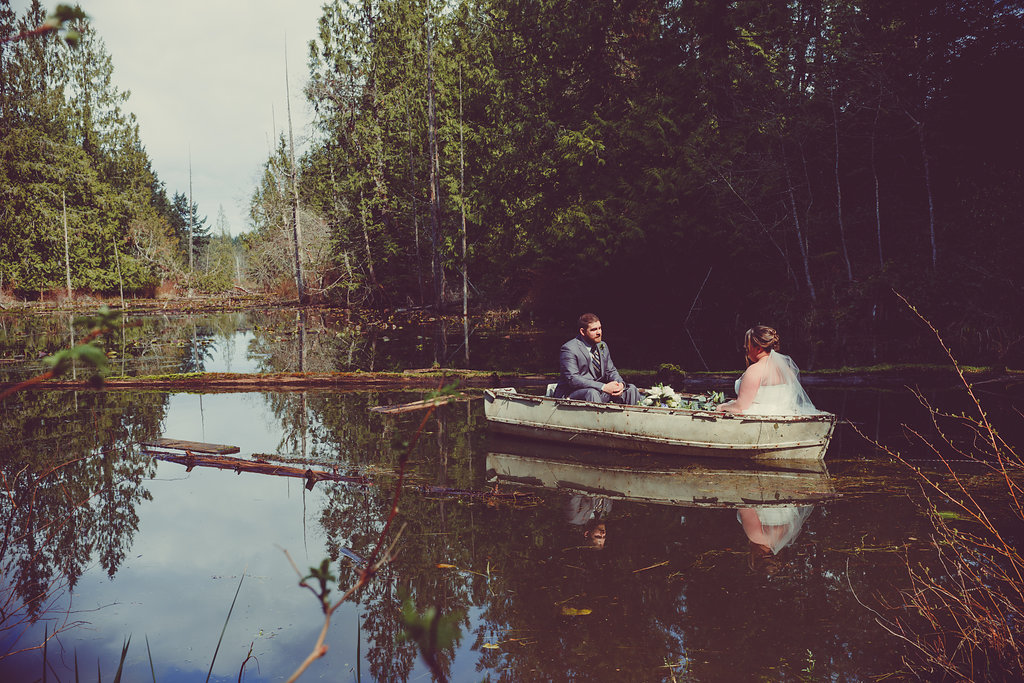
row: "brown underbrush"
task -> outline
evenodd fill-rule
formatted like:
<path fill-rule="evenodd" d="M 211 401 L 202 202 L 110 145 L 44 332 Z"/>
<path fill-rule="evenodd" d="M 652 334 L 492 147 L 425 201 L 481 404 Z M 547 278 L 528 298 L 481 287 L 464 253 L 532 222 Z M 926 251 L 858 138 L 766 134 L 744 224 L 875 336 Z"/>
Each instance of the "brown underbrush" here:
<path fill-rule="evenodd" d="M 969 400 L 970 410 L 960 413 L 944 412 L 930 403 L 919 391 L 914 393 L 932 417 L 929 430 L 904 426 L 915 445 L 929 453 L 938 463 L 938 470 L 925 470 L 903 453 L 872 441 L 877 446 L 913 472 L 922 490 L 922 505 L 932 525 L 931 554 L 922 560 L 905 560 L 909 587 L 901 590 L 897 601 L 878 600 L 874 609 L 879 625 L 911 647 L 904 663 L 921 680 L 1024 681 L 1024 560 L 1019 549 L 1024 527 L 1024 463 L 1019 450 L 998 431 L 955 358 L 935 328 L 911 307 L 915 314 L 930 327 L 955 368 Z M 996 482 L 996 494 L 982 494 L 976 486 L 977 477 L 967 475 L 980 469 L 989 482 Z"/>

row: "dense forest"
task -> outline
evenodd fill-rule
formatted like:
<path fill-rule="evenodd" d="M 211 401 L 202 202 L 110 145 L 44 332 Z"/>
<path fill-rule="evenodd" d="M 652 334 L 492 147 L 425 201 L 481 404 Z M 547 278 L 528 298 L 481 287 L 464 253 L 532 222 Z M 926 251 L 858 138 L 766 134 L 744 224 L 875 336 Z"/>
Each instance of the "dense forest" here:
<path fill-rule="evenodd" d="M 24 17 L 16 17 L 8 0 L 0 0 L 0 269 L 0 291 L 36 298 L 50 292 L 85 291 L 109 294 L 152 294 L 164 283 L 218 290 L 231 286 L 236 272 L 236 243 L 222 229 L 214 235 L 185 190 L 170 195 L 152 167 L 133 114 L 125 110 L 128 95 L 113 86 L 113 66 L 102 39 L 84 19 L 71 19 L 77 39 L 73 44 L 57 31 L 33 33 L 48 20 L 47 9 L 35 0 Z"/>
<path fill-rule="evenodd" d="M 894 291 L 916 304 L 971 361 L 1007 364 L 1024 336 L 1016 301 L 1021 296 L 1022 134 L 1015 110 L 1017 77 L 1024 65 L 1024 2 L 987 0 L 626 0 L 602 3 L 573 0 L 338 0 L 325 4 L 316 39 L 309 45 L 306 93 L 316 112 L 315 141 L 297 161 L 289 133 L 283 133 L 252 196 L 250 233 L 220 252 L 208 231 L 197 249 L 215 257 L 206 281 L 236 282 L 295 297 L 349 306 L 462 308 L 464 295 L 473 311 L 500 308 L 566 321 L 586 307 L 622 324 L 656 324 L 669 331 L 695 324 L 744 329 L 751 321 L 773 322 L 794 337 L 819 340 L 837 356 L 871 360 L 873 339 L 897 339 L 916 324 Z M 65 287 L 64 206 L 71 236 L 71 278 L 76 289 L 142 291 L 170 280 L 203 286 L 188 260 L 189 199 L 180 193 L 171 201 L 149 164 L 138 129 L 111 80 L 102 41 L 85 27 L 77 50 L 55 37 L 4 43 L 0 178 L 0 287 L 15 293 Z M 38 4 L 28 18 L 0 15 L 1 35 L 10 37 L 44 19 Z"/>

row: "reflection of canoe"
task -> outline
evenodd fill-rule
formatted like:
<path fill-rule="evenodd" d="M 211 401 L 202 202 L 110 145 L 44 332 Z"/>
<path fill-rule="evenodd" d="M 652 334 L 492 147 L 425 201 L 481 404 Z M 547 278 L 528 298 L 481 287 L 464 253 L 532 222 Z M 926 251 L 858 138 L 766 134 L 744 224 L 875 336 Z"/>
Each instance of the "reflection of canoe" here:
<path fill-rule="evenodd" d="M 546 457 L 551 452 L 513 446 L 518 453 L 489 451 L 486 460 L 488 482 L 535 486 L 615 499 L 700 507 L 736 507 L 808 504 L 836 497 L 835 490 L 822 461 L 785 463 L 792 466 L 751 467 L 746 461 L 693 461 L 682 457 L 652 461 L 644 456 L 619 458 L 625 464 L 613 465 L 611 458 L 573 457 L 573 447 L 561 447 L 563 457 Z M 499 442 L 489 447 L 512 450 Z"/>
<path fill-rule="evenodd" d="M 521 394 L 510 388 L 485 390 L 485 416 L 492 430 L 504 433 L 589 446 L 607 447 L 684 455 L 766 459 L 818 459 L 824 456 L 835 426 L 835 416 L 828 413 L 803 416 L 744 416 L 704 411 L 594 403 Z"/>

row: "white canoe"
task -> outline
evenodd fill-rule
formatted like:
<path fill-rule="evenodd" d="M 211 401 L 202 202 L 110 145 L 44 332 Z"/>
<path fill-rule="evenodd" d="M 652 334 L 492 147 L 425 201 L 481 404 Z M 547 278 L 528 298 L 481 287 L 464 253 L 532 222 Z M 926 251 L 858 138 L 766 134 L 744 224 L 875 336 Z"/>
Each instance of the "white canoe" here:
<path fill-rule="evenodd" d="M 598 403 L 521 394 L 512 388 L 497 388 L 484 391 L 485 416 L 491 429 L 497 432 L 580 445 L 694 456 L 791 460 L 823 458 L 834 430 L 836 417 L 828 413 L 799 416 L 750 416 L 704 411 Z"/>

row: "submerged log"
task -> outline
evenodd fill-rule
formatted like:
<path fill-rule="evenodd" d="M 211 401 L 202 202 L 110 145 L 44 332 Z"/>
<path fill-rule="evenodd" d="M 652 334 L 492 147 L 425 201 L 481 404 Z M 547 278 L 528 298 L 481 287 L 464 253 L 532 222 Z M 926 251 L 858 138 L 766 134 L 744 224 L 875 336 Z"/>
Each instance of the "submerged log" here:
<path fill-rule="evenodd" d="M 154 458 L 183 465 L 190 471 L 196 466 L 235 471 L 238 475 L 243 472 L 305 479 L 305 488 L 310 491 L 318 481 L 333 481 L 363 486 L 373 486 L 378 485 L 365 475 L 339 473 L 335 468 L 330 471 L 290 466 L 213 454 L 204 454 L 191 451 L 176 453 L 160 450 L 147 444 L 141 444 L 144 452 Z M 536 503 L 539 499 L 533 494 L 516 491 L 502 492 L 495 487 L 484 491 L 474 491 L 435 486 L 408 484 L 407 488 L 429 495 L 436 496 L 480 499 L 489 504 L 501 503 L 528 504 Z"/>
<path fill-rule="evenodd" d="M 327 471 L 281 465 L 213 454 L 196 454 L 202 451 L 187 451 L 183 453 L 174 453 L 160 450 L 148 443 L 142 443 L 144 452 L 158 459 L 185 465 L 188 471 L 197 466 L 233 470 L 237 473 L 247 472 L 306 479 L 306 488 L 310 490 L 317 481 L 326 480 L 339 481 L 367 486 L 372 483 L 367 477 L 360 475 L 348 475 L 340 474 L 336 471 Z M 237 448 L 232 452 L 239 452 Z"/>

